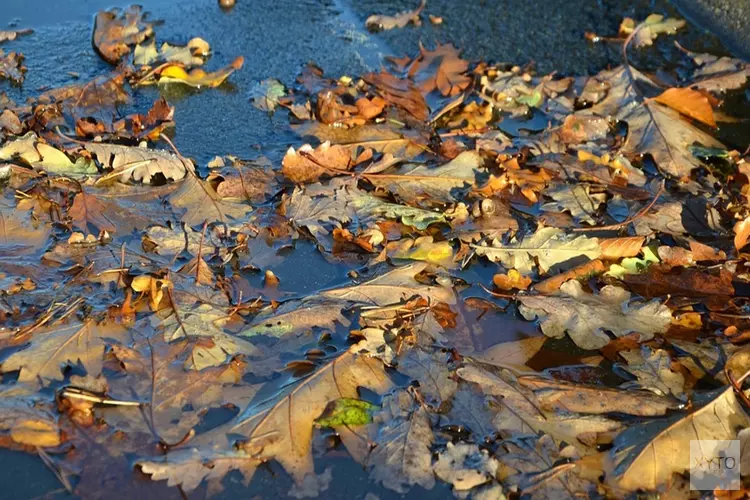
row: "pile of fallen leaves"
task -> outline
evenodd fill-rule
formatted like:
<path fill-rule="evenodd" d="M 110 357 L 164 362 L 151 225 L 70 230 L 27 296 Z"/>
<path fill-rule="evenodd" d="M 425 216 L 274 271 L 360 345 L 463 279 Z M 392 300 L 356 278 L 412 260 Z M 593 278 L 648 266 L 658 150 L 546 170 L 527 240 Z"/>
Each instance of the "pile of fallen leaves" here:
<path fill-rule="evenodd" d="M 248 482 L 261 464 L 276 461 L 294 480 L 292 495 L 314 496 L 326 490 L 333 474 L 315 467 L 315 458 L 346 453 L 384 487 L 400 493 L 448 482 L 458 496 L 471 498 L 625 496 L 637 492 L 686 493 L 690 440 L 746 440 L 750 423 L 744 379 L 750 368 L 750 285 L 745 248 L 750 238 L 749 171 L 744 155 L 717 140 L 720 123 L 737 119 L 721 103 L 728 91 L 745 87 L 750 67 L 740 60 L 684 51 L 683 72 L 648 74 L 631 65 L 628 56 L 683 25 L 655 15 L 623 32 L 623 65 L 589 77 L 536 76 L 521 68 L 468 63 L 451 44 L 390 61 L 390 70 L 334 80 L 310 64 L 293 83 L 265 80 L 251 91 L 253 105 L 272 113 L 288 110 L 291 128 L 316 142 L 291 148 L 278 165 L 226 156 L 199 167 L 179 153 L 165 133 L 173 124 L 173 107 L 160 98 L 147 113 L 118 118 L 115 108 L 145 84 L 217 87 L 243 63 L 241 57 L 222 71 L 202 71 L 210 55 L 209 43 L 196 38 L 183 47 L 157 44 L 153 25 L 137 7 L 97 14 L 93 42 L 97 52 L 117 69 L 91 82 L 47 91 L 22 106 L 2 100 L 0 235 L 1 445 L 38 454 L 70 492 L 117 491 L 132 495 L 147 484 L 132 480 L 133 468 L 186 492 L 202 486 L 215 494 L 229 471 L 239 471 Z M 313 241 L 326 260 L 349 267 L 350 282 L 301 297 L 269 269 L 292 258 L 301 240 Z M 22 80 L 21 55 L 6 56 L 0 64 L 0 75 Z M 417 19 L 423 5 L 401 21 Z"/>

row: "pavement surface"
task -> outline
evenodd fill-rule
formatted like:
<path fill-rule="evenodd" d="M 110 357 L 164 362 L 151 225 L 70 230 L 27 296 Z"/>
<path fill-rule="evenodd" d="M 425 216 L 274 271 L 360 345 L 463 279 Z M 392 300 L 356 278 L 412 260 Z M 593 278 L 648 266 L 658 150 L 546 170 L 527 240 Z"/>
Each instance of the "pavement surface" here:
<path fill-rule="evenodd" d="M 289 130 L 284 112 L 270 117 L 248 103 L 249 90 L 259 81 L 271 77 L 291 84 L 305 62 L 314 61 L 332 76 L 357 75 L 380 67 L 384 56 L 414 54 L 421 43 L 430 46 L 448 41 L 463 49 L 466 59 L 523 64 L 533 62 L 540 73 L 555 71 L 565 74 L 588 74 L 619 63 L 619 48 L 587 42 L 582 35 L 588 30 L 604 35 L 615 34 L 623 16 L 642 19 L 652 12 L 686 16 L 691 24 L 675 38 L 684 46 L 694 50 L 748 57 L 750 53 L 749 0 L 674 0 L 674 5 L 662 0 L 474 0 L 466 3 L 453 0 L 428 0 L 422 26 L 371 34 L 364 29 L 364 19 L 371 14 L 392 14 L 415 7 L 419 0 L 238 0 L 234 10 L 223 12 L 214 0 L 140 0 L 146 10 L 165 23 L 155 29 L 159 41 L 182 42 L 199 35 L 210 43 L 214 52 L 206 69 L 218 69 L 243 54 L 247 65 L 230 78 L 231 84 L 201 92 L 183 89 L 161 90 L 176 109 L 175 143 L 181 151 L 203 165 L 215 155 L 231 154 L 250 159 L 264 154 L 276 162 L 289 146 L 300 142 Z M 20 51 L 26 55 L 27 77 L 22 88 L 0 83 L 0 89 L 19 102 L 39 93 L 40 89 L 88 80 L 111 70 L 90 47 L 94 13 L 104 8 L 128 5 L 120 0 L 3 0 L 0 12 L 0 30 L 10 23 L 21 28 L 34 28 L 33 34 L 2 45 L 3 50 Z M 55 476 L 34 457 L 0 450 L 0 485 L 6 486 L 2 498 L 31 498 L 60 488 Z M 274 270 L 284 283 L 303 292 L 321 288 L 337 278 L 336 270 L 326 264 L 315 251 L 301 252 L 305 272 L 298 264 Z M 329 498 L 363 498 L 368 491 L 389 499 L 390 493 L 369 483 L 365 473 L 350 464 L 336 466 Z M 280 471 L 272 469 L 259 471 L 249 491 L 230 486 L 226 497 L 285 496 L 290 486 Z M 146 88 L 136 91 L 134 101 L 123 113 L 146 109 L 159 95 L 159 88 Z M 444 24 L 432 25 L 426 18 L 427 13 L 444 18 Z M 432 495 L 452 498 L 450 491 L 434 490 Z M 158 498 L 171 498 L 173 488 Z M 77 81 L 69 73 L 78 73 Z"/>

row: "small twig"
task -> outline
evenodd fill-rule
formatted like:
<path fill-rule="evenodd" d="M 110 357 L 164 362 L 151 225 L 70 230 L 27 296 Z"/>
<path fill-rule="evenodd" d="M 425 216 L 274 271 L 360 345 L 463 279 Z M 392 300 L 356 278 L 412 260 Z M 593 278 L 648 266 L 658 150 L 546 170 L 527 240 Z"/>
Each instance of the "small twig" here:
<path fill-rule="evenodd" d="M 152 76 L 156 73 L 164 68 L 175 64 L 172 62 L 165 62 L 160 65 L 153 68 L 148 72 L 139 80 L 131 85 L 131 87 L 136 87 L 142 85 L 143 82 Z"/>
<path fill-rule="evenodd" d="M 207 228 L 207 220 L 205 220 L 203 224 L 197 257 L 196 262 L 196 268 L 195 275 L 196 283 L 198 283 L 200 279 L 200 271 L 202 259 L 202 252 L 204 240 Z"/>
<path fill-rule="evenodd" d="M 517 297 L 516 295 L 507 294 L 503 294 L 492 291 L 485 287 L 483 284 L 479 283 L 479 286 L 486 292 L 495 297 L 500 298 L 515 300 Z"/>
<path fill-rule="evenodd" d="M 659 189 L 654 197 L 649 204 L 633 216 L 619 223 L 605 226 L 596 226 L 584 228 L 574 228 L 570 230 L 573 232 L 586 232 L 591 231 L 614 230 L 624 227 L 645 215 L 655 204 L 664 191 L 664 182 L 662 181 Z"/>
<path fill-rule="evenodd" d="M 302 151 L 298 150 L 297 153 L 321 168 L 340 174 L 353 176 L 357 174 L 348 170 L 343 170 L 332 167 L 327 166 L 319 162 L 313 155 L 306 151 Z M 347 168 L 351 166 L 351 158 L 347 164 Z"/>

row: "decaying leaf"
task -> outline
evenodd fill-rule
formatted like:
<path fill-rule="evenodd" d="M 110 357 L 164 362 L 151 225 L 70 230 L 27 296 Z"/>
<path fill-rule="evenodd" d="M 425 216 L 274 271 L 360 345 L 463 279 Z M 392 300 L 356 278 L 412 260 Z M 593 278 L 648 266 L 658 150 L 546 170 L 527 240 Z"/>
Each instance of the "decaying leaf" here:
<path fill-rule="evenodd" d="M 366 459 L 366 466 L 372 470 L 372 476 L 374 480 L 382 483 L 385 487 L 400 493 L 408 492 L 411 485 L 418 485 L 428 490 L 434 487 L 435 481 L 431 466 L 432 456 L 430 449 L 434 440 L 430 416 L 426 409 L 418 404 L 406 391 L 399 391 L 385 399 L 382 412 L 375 415 L 375 421 L 381 425 L 374 439 L 375 447 Z"/>

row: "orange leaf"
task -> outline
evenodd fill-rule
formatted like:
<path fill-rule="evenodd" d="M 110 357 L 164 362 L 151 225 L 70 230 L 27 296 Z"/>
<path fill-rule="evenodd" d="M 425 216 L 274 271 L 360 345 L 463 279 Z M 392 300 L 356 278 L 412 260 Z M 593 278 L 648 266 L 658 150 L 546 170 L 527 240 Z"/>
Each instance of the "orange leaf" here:
<path fill-rule="evenodd" d="M 534 290 L 541 293 L 552 293 L 559 289 L 562 284 L 569 280 L 583 278 L 603 273 L 606 269 L 600 259 L 594 260 L 580 265 L 570 270 L 547 279 L 535 285 Z"/>
<path fill-rule="evenodd" d="M 532 281 L 529 277 L 522 276 L 516 269 L 510 269 L 507 274 L 496 274 L 493 278 L 493 282 L 499 289 L 508 291 L 513 289 L 526 290 Z"/>
<path fill-rule="evenodd" d="M 654 99 L 655 101 L 668 106 L 686 116 L 712 127 L 716 127 L 716 123 L 714 115 L 711 101 L 708 96 L 698 91 L 687 88 L 670 88 Z"/>
<path fill-rule="evenodd" d="M 634 237 L 611 238 L 605 239 L 600 239 L 599 242 L 602 252 L 601 258 L 605 259 L 616 260 L 625 257 L 634 257 L 638 255 L 643 245 L 645 238 L 641 236 L 636 236 Z"/>
<path fill-rule="evenodd" d="M 734 227 L 735 236 L 734 240 L 734 244 L 737 251 L 741 250 L 748 242 L 748 238 L 750 238 L 750 216 L 744 220 L 737 223 Z"/>

